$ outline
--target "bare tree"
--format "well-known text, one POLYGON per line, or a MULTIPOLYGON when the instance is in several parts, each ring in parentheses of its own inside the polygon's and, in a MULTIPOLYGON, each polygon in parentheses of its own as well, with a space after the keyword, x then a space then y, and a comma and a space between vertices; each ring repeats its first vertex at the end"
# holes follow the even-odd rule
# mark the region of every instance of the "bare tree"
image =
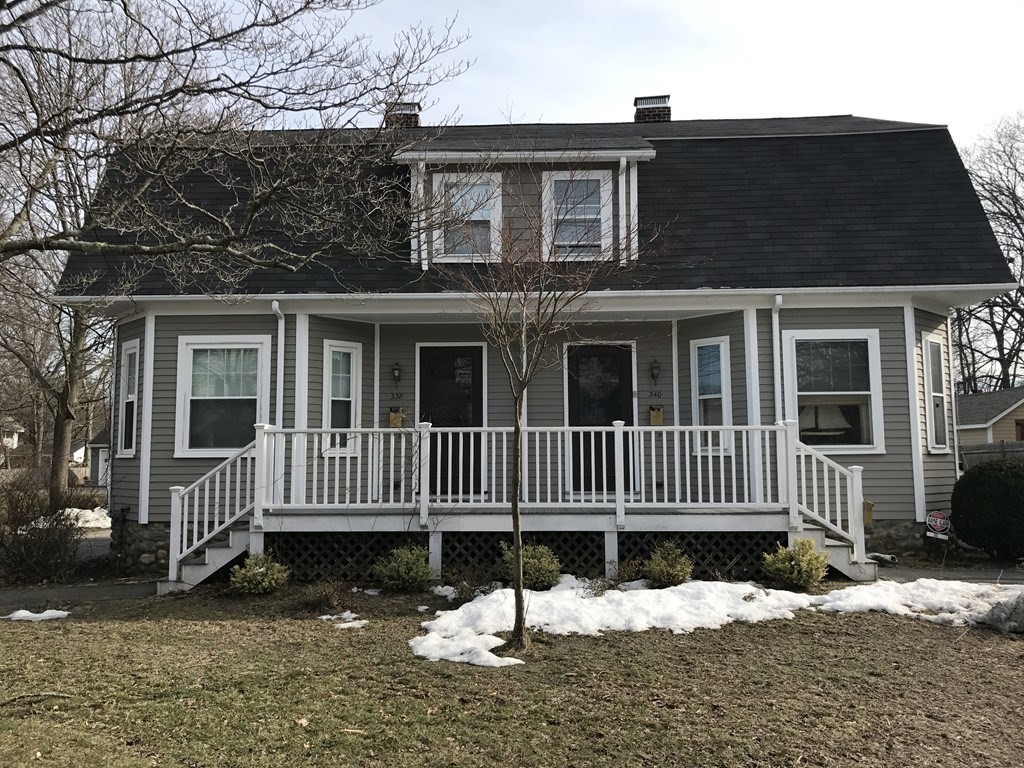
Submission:
MULTIPOLYGON (((958 390, 965 394, 1013 387, 1024 383, 1024 287, 974 306, 955 310, 953 318, 953 330, 959 376, 958 390)), ((966 163, 990 223, 1015 278, 1020 283, 1024 277, 1024 112, 1000 122, 991 136, 986 137, 965 153, 966 163)))
MULTIPOLYGON (((522 650, 530 645, 523 585, 522 521, 520 503, 523 478, 522 454, 524 407, 529 385, 546 369, 561 365, 561 344, 585 337, 589 311, 594 305, 592 292, 630 268, 636 255, 631 249, 632 232, 621 232, 616 244, 613 222, 599 214, 601 196, 611 194, 584 172, 568 170, 549 189, 550 203, 544 207, 537 198, 541 170, 527 166, 517 172, 526 184, 504 184, 502 197, 513 203, 513 212, 505 216, 501 232, 492 233, 478 212, 490 210, 497 191, 490 180, 494 172, 469 172, 440 190, 445 198, 425 207, 435 213, 433 243, 448 253, 464 254, 464 263, 433 263, 445 287, 468 293, 486 340, 499 352, 513 405, 513 422, 510 495, 514 564, 515 621, 506 651, 522 650)), ((567 153, 559 167, 580 169, 587 157, 567 153)))

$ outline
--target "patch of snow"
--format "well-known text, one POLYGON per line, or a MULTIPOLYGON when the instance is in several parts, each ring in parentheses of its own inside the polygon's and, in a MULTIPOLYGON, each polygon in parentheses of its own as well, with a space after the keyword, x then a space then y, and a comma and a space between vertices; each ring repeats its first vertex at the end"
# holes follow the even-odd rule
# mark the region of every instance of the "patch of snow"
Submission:
POLYGON ((345 611, 344 613, 335 615, 322 615, 318 617, 320 620, 327 621, 352 621, 358 618, 358 615, 351 611, 345 611))
MULTIPOLYGON (((692 582, 665 589, 649 589, 644 582, 633 582, 595 596, 585 582, 564 576, 558 586, 547 592, 526 592, 527 622, 531 628, 555 635, 581 634, 598 636, 607 631, 641 631, 658 628, 681 634, 703 628, 714 629, 735 621, 750 623, 794 617, 796 610, 811 609, 833 612, 881 611, 948 624, 976 624, 996 605, 1024 594, 1024 587, 926 580, 902 584, 884 581, 837 590, 822 596, 763 589, 751 584, 735 584, 720 582, 692 582)), ((456 661, 484 666, 506 666, 520 661, 497 656, 490 651, 503 641, 494 634, 511 630, 514 617, 514 597, 512 589, 502 589, 475 599, 455 610, 438 612, 438 617, 421 625, 428 633, 409 642, 414 653, 427 659, 456 661)))
POLYGON ((364 627, 369 623, 368 620, 350 620, 345 622, 337 623, 334 625, 336 629, 356 629, 364 627))
POLYGON ((109 529, 111 526, 111 519, 107 510, 101 507, 93 509, 84 509, 70 508, 67 511, 81 528, 98 529, 109 529))
POLYGON ((369 596, 376 596, 380 595, 382 590, 379 588, 371 588, 366 590, 365 588, 364 593, 369 596))
POLYGON ((446 598, 450 603, 457 595, 457 589, 453 586, 441 585, 443 586, 434 586, 431 591, 435 595, 446 598))
POLYGON ((67 618, 70 613, 66 611, 49 609, 37 614, 27 610, 18 610, 6 616, 0 617, 4 619, 8 619, 12 621, 30 621, 34 622, 41 621, 67 618))
POLYGON ((421 613, 423 613, 429 610, 431 606, 425 605, 421 605, 417 606, 417 611, 421 613))

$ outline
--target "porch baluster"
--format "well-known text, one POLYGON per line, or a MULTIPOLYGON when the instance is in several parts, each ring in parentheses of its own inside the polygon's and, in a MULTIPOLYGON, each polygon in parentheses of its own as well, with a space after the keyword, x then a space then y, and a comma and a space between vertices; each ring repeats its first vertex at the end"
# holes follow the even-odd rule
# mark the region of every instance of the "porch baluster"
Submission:
MULTIPOLYGON (((615 501, 616 525, 618 529, 625 529, 625 493, 624 489, 625 475, 625 469, 623 435, 624 421, 617 420, 613 422, 614 432, 614 456, 615 478, 615 501)), ((607 498, 607 483, 605 483, 605 498, 607 498)), ((601 444, 605 445, 606 441, 602 439, 601 444)))

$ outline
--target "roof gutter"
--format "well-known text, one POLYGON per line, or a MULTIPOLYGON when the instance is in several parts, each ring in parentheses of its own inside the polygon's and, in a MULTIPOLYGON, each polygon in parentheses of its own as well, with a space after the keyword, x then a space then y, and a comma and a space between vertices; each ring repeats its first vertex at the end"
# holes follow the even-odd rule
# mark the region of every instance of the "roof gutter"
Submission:
POLYGON ((634 161, 646 161, 654 159, 656 153, 653 148, 578 150, 570 148, 565 150, 506 151, 466 150, 413 150, 397 153, 393 159, 399 163, 413 164, 418 162, 437 163, 475 163, 486 162, 490 163, 511 162, 560 162, 567 163, 590 162, 617 162, 622 158, 634 161))

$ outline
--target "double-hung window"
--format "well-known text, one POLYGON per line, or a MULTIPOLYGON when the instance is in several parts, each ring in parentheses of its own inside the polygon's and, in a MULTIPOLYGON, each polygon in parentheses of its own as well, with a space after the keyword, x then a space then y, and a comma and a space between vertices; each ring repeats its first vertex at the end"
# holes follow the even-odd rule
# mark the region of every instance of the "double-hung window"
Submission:
POLYGON ((184 337, 179 337, 178 358, 178 398, 176 440, 176 455, 224 457, 252 442, 255 435, 254 424, 269 420, 269 403, 271 340, 269 336, 228 337, 208 336, 184 337))
POLYGON ((124 343, 121 347, 118 404, 118 433, 116 447, 116 456, 124 458, 135 456, 138 412, 138 388, 139 354, 140 345, 138 340, 132 340, 124 343))
MULTIPOLYGON (((324 344, 324 390, 323 425, 325 429, 335 430, 359 427, 360 401, 359 394, 361 378, 361 344, 327 340, 324 344)), ((356 449, 357 443, 354 439, 348 440, 343 437, 338 439, 331 438, 330 444, 342 450, 347 448, 356 449)))
POLYGON ((924 377, 926 396, 926 426, 929 451, 938 453, 949 452, 948 421, 948 403, 945 386, 943 344, 940 337, 926 332, 922 334, 922 344, 924 368, 924 377))
POLYGON ((581 260, 612 259, 612 171, 599 170, 595 171, 561 171, 545 173, 543 183, 544 240, 545 257, 550 259, 581 260))
POLYGON ((788 331, 783 333, 785 362, 787 373, 787 415, 798 420, 800 440, 809 445, 820 446, 830 451, 858 453, 884 451, 884 440, 878 331, 873 329, 857 330, 842 329, 822 331, 788 331))
POLYGON ((439 224, 434 236, 434 259, 440 261, 477 261, 498 259, 500 255, 501 229, 501 173, 439 173, 434 175, 434 196, 439 224))
MULTIPOLYGON (((717 337, 692 340, 690 344, 691 391, 693 422, 696 426, 705 427, 730 426, 732 422, 729 349, 729 337, 717 337)), ((701 431, 698 443, 700 448, 719 447, 722 443, 722 430, 701 431)), ((724 447, 729 448, 730 444, 727 438, 724 447)))

